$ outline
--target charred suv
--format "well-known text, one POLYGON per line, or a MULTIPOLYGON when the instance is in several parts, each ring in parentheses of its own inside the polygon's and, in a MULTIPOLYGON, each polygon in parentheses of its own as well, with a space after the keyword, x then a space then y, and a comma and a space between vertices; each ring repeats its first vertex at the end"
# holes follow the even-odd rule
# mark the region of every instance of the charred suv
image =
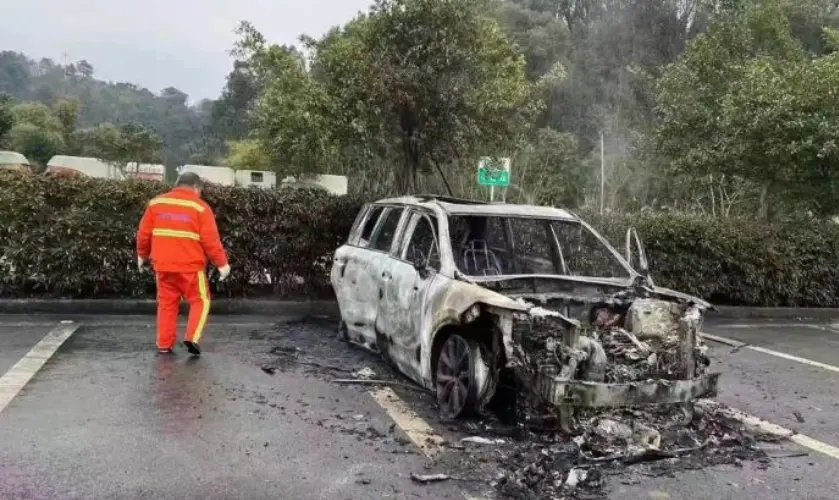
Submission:
POLYGON ((480 409, 493 398, 503 373, 511 373, 539 400, 558 408, 560 415, 571 415, 578 407, 610 407, 668 403, 681 404, 716 393, 718 374, 708 372, 709 361, 698 333, 708 302, 652 284, 642 243, 633 229, 628 230, 623 255, 588 224, 569 211, 548 207, 483 203, 439 197, 421 196, 389 199, 366 205, 359 213, 346 243, 335 252, 331 278, 342 316, 340 335, 345 339, 379 353, 411 379, 436 393, 442 416, 453 419, 480 409))

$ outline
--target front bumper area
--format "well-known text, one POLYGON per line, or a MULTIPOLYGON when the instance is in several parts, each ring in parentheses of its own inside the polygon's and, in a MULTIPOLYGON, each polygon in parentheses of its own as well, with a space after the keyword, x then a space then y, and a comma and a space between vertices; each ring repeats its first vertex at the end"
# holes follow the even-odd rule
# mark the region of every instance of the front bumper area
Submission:
POLYGON ((625 383, 602 383, 567 379, 546 373, 540 373, 535 380, 535 392, 543 399, 556 406, 591 407, 597 408, 614 407, 627 407, 657 404, 669 404, 686 403, 699 398, 716 396, 720 373, 711 373, 689 380, 654 380, 625 383))

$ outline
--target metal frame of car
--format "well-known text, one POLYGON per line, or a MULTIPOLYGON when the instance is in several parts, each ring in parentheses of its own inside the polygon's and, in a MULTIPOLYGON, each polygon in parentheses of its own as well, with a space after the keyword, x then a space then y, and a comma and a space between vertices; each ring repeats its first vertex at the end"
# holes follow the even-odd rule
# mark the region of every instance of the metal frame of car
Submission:
MULTIPOLYGON (((366 205, 357 217, 346 245, 386 254, 388 258, 411 264, 403 258, 411 228, 411 213, 417 211, 436 218, 435 229, 441 268, 433 271, 445 280, 435 291, 446 299, 429 305, 436 310, 424 312, 417 332, 419 345, 415 365, 401 352, 397 364, 404 373, 429 389, 434 389, 435 380, 433 363, 439 336, 456 329, 462 329, 482 318, 491 318, 492 328, 499 332, 504 364, 526 378, 534 392, 552 404, 564 409, 580 406, 628 406, 651 403, 686 403, 698 397, 715 395, 719 373, 693 377, 693 348, 698 340, 698 330, 702 314, 711 305, 700 299, 672 290, 652 286, 646 271, 636 271, 630 264, 630 236, 634 239, 644 266, 646 259, 638 236, 627 231, 627 256, 623 256, 596 230, 572 212, 557 208, 499 204, 487 204, 429 196, 412 196, 382 200, 366 205), (551 321, 565 344, 572 349, 578 347, 581 323, 558 311, 548 311, 520 301, 516 295, 505 295, 488 289, 484 286, 494 281, 520 279, 560 280, 585 285, 599 285, 627 288, 635 286, 654 296, 689 303, 698 321, 684 321, 683 362, 685 373, 685 380, 655 380, 622 384, 612 384, 575 379, 572 374, 522 373, 522 353, 517 351, 513 333, 513 319, 533 318, 535 312, 543 320, 551 321), (449 231, 449 216, 476 215, 530 218, 567 221, 579 224, 604 246, 627 272, 627 279, 558 275, 532 275, 467 276, 456 266, 449 231), (360 234, 377 207, 403 209, 388 252, 359 246, 360 234)), ((388 333, 376 331, 374 343, 357 335, 348 335, 351 341, 380 352, 386 350, 388 333)), ((386 219, 380 215, 369 237, 374 241, 386 219)), ((336 251, 336 268, 342 273, 347 263, 341 263, 336 251)), ((333 269, 333 284, 341 304, 341 298, 333 269)), ((483 405, 493 394, 481 394, 483 405)), ((543 293, 548 300, 558 294, 543 293)), ((488 384, 487 380, 475 380, 480 385, 488 384)), ((349 331, 358 325, 344 325, 349 331)))

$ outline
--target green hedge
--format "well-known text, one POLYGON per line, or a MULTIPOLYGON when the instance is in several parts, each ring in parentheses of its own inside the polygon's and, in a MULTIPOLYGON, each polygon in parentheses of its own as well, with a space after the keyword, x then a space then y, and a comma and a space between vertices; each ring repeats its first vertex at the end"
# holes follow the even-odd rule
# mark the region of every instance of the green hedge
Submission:
POLYGON ((839 307, 839 225, 825 221, 807 221, 775 225, 740 219, 716 219, 684 215, 660 214, 643 214, 628 216, 588 216, 587 220, 609 238, 619 250, 624 251, 626 228, 635 226, 648 254, 651 276, 656 284, 693 294, 718 305, 813 307, 839 307))
MULTIPOLYGON (((0 261, 0 297, 127 297, 154 296, 154 281, 151 273, 136 270, 135 236, 140 217, 147 201, 167 189, 162 183, 143 181, 117 181, 57 176, 36 176, 0 171, 0 261)), ((220 187, 209 187, 203 196, 216 213, 219 229, 233 269, 230 279, 223 283, 213 282, 215 295, 235 297, 265 295, 324 297, 332 294, 327 277, 332 253, 345 238, 361 203, 347 197, 335 197, 319 191, 290 189, 277 191, 220 187)))
MULTIPOLYGON (((135 230, 146 201, 167 189, 159 183, 25 175, 0 170, 0 297, 133 297, 154 295, 154 283, 150 273, 139 273, 135 266, 135 230)), ((720 305, 839 307, 839 225, 827 222, 811 222, 774 226, 749 220, 717 219, 661 214, 586 218, 622 250, 626 227, 635 225, 647 249, 655 283, 694 294, 720 305)), ((276 295, 287 297, 327 297, 332 293, 327 279, 331 253, 345 239, 362 201, 308 190, 265 190, 213 187, 204 196, 216 213, 219 227, 234 270, 228 283, 214 283, 215 295, 234 297, 276 295)))

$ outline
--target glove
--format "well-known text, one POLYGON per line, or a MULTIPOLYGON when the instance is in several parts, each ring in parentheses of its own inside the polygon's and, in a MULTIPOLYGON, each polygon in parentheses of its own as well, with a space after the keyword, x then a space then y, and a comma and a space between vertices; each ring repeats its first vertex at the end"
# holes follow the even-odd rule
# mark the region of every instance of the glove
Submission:
POLYGON ((218 269, 218 270, 220 274, 219 281, 223 281, 229 276, 231 269, 229 265, 229 264, 218 269))
POLYGON ((138 270, 141 271, 145 270, 144 269, 145 261, 143 258, 139 257, 137 259, 138 270))

